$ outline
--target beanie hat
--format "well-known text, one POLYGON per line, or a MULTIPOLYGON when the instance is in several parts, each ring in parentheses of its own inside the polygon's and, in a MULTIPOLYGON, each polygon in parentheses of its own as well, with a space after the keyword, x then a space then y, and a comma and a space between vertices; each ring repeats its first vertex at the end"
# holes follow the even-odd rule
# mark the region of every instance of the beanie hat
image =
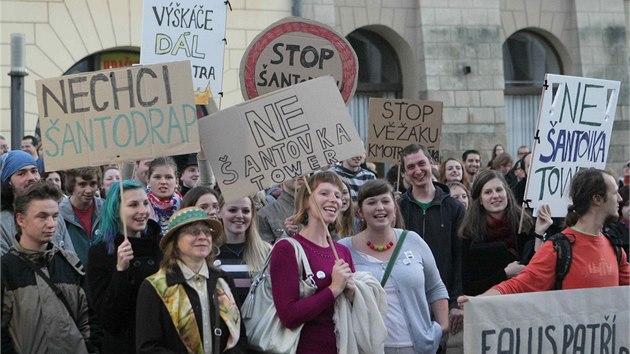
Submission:
POLYGON ((3 161, 1 177, 3 187, 10 180, 11 176, 21 169, 27 166, 31 165, 37 168, 37 164, 34 158, 29 154, 21 150, 13 150, 5 154, 6 156, 3 161))

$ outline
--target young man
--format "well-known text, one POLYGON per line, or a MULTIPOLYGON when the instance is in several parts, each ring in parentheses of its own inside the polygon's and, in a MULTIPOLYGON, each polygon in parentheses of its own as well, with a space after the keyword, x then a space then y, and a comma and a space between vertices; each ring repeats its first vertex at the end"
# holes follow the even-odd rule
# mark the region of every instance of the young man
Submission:
POLYGON ((355 201, 357 197, 359 188, 366 182, 373 179, 376 179, 376 175, 372 172, 361 167, 361 165, 365 160, 365 154, 362 154, 343 161, 337 165, 333 166, 330 170, 338 174, 349 187, 350 194, 353 201, 355 201))
POLYGON ((282 191, 278 198, 272 203, 265 206, 259 210, 258 215, 259 232, 262 239, 272 244, 282 237, 285 230, 288 236, 297 231, 296 226, 291 223, 288 230, 287 227, 286 219, 295 213, 294 206, 294 199, 296 191, 304 184, 304 179, 300 178, 289 180, 281 184, 282 191))
POLYGON ((481 164, 481 160, 480 153, 476 150, 466 150, 462 156, 462 161, 464 162, 464 166, 469 176, 469 180, 471 184, 479 171, 481 164))
MULTIPOLYGON (((28 187, 40 181, 40 174, 34 158, 29 154, 21 150, 14 150, 9 152, 3 157, 0 193, 1 197, 0 226, 0 255, 6 254, 11 246, 17 244, 16 236, 17 230, 14 219, 13 204, 16 197, 28 187)), ((56 229, 53 239, 53 243, 62 248, 72 251, 74 250, 73 246, 64 223, 61 223, 56 229)))
POLYGON ((431 165, 428 151, 424 146, 417 144, 411 144, 403 149, 400 154, 403 172, 405 177, 411 186, 402 196, 399 200, 400 209, 406 228, 417 232, 427 243, 433 253, 441 278, 447 289, 451 298, 449 317, 450 328, 452 333, 457 333, 463 326, 462 318, 463 314, 456 306, 455 300, 462 292, 461 269, 461 242, 457 234, 457 230, 464 216, 465 210, 463 204, 450 196, 450 191, 446 185, 432 181, 431 165))
POLYGON ((62 196, 61 192, 51 184, 37 183, 29 187, 15 199, 15 217, 18 228, 19 243, 11 247, 8 253, 1 257, 2 311, 2 331, 1 336, 3 352, 34 353, 88 353, 86 343, 90 337, 87 299, 81 286, 83 281, 84 271, 78 258, 72 253, 60 249, 53 244, 52 240, 58 221, 59 208, 58 201, 62 196))
POLYGON ((87 274, 88 260, 88 253, 90 246, 101 240, 101 235, 98 234, 98 227, 101 219, 102 209, 104 201, 100 198, 96 196, 100 183, 100 168, 96 167, 86 167, 66 171, 65 180, 65 186, 69 197, 63 199, 60 205, 60 213, 66 226, 74 247, 75 251, 85 268, 87 274))
MULTIPOLYGON (((564 223, 568 226, 562 233, 572 242, 572 262, 562 282, 562 289, 570 289, 630 285, 630 267, 626 253, 622 250, 621 261, 617 262, 616 250, 608 239, 602 233, 603 226, 618 218, 618 203, 622 199, 618 192, 618 187, 614 177, 605 171, 591 168, 579 171, 571 181, 570 194, 572 202, 564 223)), ((552 290, 556 288, 556 273, 557 253, 552 242, 545 242, 538 250, 528 265, 520 274, 493 287, 481 295, 510 294, 552 290)), ((461 304, 467 301, 469 297, 463 296, 458 300, 461 304)))
POLYGON ((23 137, 21 144, 20 149, 30 154, 36 161, 36 165, 41 174, 44 172, 44 168, 43 157, 39 155, 38 150, 39 152, 39 143, 38 139, 34 136, 30 135, 27 135, 23 137))

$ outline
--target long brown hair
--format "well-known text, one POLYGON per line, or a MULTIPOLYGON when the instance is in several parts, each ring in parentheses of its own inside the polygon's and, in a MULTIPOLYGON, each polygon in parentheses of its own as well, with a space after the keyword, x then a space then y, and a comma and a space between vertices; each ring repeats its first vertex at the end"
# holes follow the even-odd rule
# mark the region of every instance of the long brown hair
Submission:
POLYGON ((450 157, 440 164, 439 169, 438 178, 439 182, 446 184, 447 183, 446 172, 446 166, 447 162, 451 161, 455 161, 460 165, 462 173, 462 180, 457 182, 461 183, 467 188, 465 189, 470 189, 470 185, 468 177, 468 174, 462 161, 456 158, 450 157))
MULTIPOLYGON (((485 241, 487 234, 487 223, 488 215, 481 202, 481 194, 484 186, 490 181, 494 179, 499 179, 505 189, 507 200, 507 204, 505 212, 508 218, 508 221, 512 235, 517 235, 519 227, 519 223, 522 209, 517 204, 516 200, 503 175, 500 171, 492 170, 484 170, 479 173, 474 182, 471 192, 471 198, 469 202, 469 208, 465 215, 459 230, 460 237, 470 239, 477 242, 481 242, 485 241)), ((528 232, 532 228, 533 224, 532 218, 526 213, 523 217, 523 231, 528 232)))
POLYGON ((579 218, 588 212, 592 205, 592 200, 595 195, 600 196, 605 202, 607 199, 607 188, 604 175, 613 175, 608 172, 603 170, 592 168, 587 169, 583 169, 576 173, 571 181, 569 196, 572 200, 572 204, 568 206, 568 212, 565 221, 566 226, 572 226, 576 224, 579 218))

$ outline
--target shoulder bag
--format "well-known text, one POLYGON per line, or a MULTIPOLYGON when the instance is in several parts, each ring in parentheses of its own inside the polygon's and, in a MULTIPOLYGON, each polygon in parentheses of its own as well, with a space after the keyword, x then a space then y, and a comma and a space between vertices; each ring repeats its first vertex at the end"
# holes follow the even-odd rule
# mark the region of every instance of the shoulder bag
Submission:
POLYGON ((398 240, 395 248, 385 270, 383 277, 381 281, 381 285, 384 289, 385 284, 386 284, 392 269, 394 265, 406 236, 407 236, 408 230, 404 230, 398 240))
MULTIPOLYGON (((289 329, 283 326, 278 317, 272 294, 272 281, 267 271, 271 255, 271 251, 267 257, 263 268, 255 278, 241 310, 242 318, 245 326, 249 348, 259 352, 274 354, 292 354, 296 352, 303 325, 293 329, 289 329)), ((304 298, 315 293, 317 289, 312 271, 303 249, 299 242, 291 238, 283 238, 291 243, 295 250, 298 267, 300 283, 300 297, 304 298)))

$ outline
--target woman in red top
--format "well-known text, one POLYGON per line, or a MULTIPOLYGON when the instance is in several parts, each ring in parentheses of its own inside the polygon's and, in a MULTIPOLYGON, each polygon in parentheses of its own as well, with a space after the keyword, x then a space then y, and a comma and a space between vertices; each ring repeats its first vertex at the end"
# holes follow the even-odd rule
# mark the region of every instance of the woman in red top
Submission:
POLYGON ((300 298, 298 267, 294 249, 289 242, 278 240, 273 250, 270 265, 270 274, 273 281, 273 298, 281 323, 288 328, 295 328, 303 324, 297 350, 298 354, 314 353, 321 354, 337 354, 337 350, 333 319, 335 300, 343 293, 352 298, 354 289, 352 275, 354 268, 349 249, 335 242, 334 246, 340 259, 336 261, 330 244, 327 239, 325 228, 336 221, 341 210, 343 181, 335 173, 327 171, 315 174, 307 180, 312 194, 311 196, 304 185, 298 192, 295 205, 297 210, 294 220, 303 224, 304 228, 293 236, 302 246, 314 275, 318 291, 314 294, 304 298, 300 298), (316 209, 321 209, 321 217, 316 209))

